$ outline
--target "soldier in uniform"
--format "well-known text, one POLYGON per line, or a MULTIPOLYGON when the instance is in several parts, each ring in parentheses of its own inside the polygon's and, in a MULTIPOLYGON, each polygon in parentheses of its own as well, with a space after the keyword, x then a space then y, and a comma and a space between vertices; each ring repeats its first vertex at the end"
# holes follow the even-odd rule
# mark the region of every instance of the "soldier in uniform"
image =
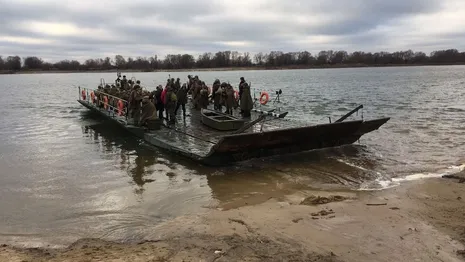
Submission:
POLYGON ((116 85, 112 85, 109 91, 109 94, 115 96, 117 96, 118 92, 118 87, 117 89, 116 85))
POLYGON ((129 104, 130 115, 133 120, 135 125, 137 125, 139 121, 140 115, 141 104, 140 103, 142 99, 141 94, 141 89, 139 85, 134 85, 133 89, 130 95, 129 104))
POLYGON ((222 111, 222 107, 226 107, 227 95, 227 90, 228 84, 226 82, 222 82, 219 91, 221 91, 220 94, 220 107, 222 111))
POLYGON ((191 94, 192 93, 192 89, 193 79, 191 75, 188 75, 188 79, 187 86, 188 94, 191 94))
POLYGON ((171 87, 174 92, 175 90, 175 80, 176 79, 172 78, 170 80, 170 87, 171 87))
POLYGON ((200 110, 200 102, 199 104, 200 98, 200 92, 202 88, 200 80, 199 81, 198 76, 196 76, 194 77, 193 86, 193 90, 192 94, 193 104, 194 108, 198 110, 199 108, 200 110))
POLYGON ((103 108, 103 94, 100 92, 103 92, 103 88, 101 84, 100 84, 97 89, 95 93, 95 94, 97 101, 97 105, 99 108, 103 108))
POLYGON ((201 109, 202 108, 207 109, 207 108, 209 104, 209 92, 208 88, 205 84, 205 82, 202 82, 202 87, 200 91, 200 97, 199 101, 201 109))
POLYGON ((175 111, 177 99, 176 95, 174 92, 172 87, 168 85, 166 88, 167 89, 166 92, 164 99, 165 99, 165 105, 168 123, 174 123, 175 121, 175 111))
POLYGON ((250 117, 250 113, 253 107, 253 101, 252 99, 249 85, 247 83, 243 83, 245 84, 242 84, 242 91, 243 91, 242 95, 240 99, 240 106, 242 113, 243 117, 248 118, 246 117, 250 117))
POLYGON ((163 119, 164 118, 163 116, 164 106, 164 102, 161 95, 162 95, 163 89, 161 85, 158 85, 154 94, 155 99, 156 103, 156 108, 158 112, 158 117, 159 119, 163 119))
POLYGON ((185 105, 187 102, 187 92, 188 92, 186 83, 185 85, 184 83, 181 88, 177 91, 177 103, 175 111, 175 115, 177 115, 177 110, 178 112, 179 107, 182 107, 183 115, 184 119, 186 116, 186 110, 185 105))
POLYGON ((128 81, 125 75, 123 75, 123 79, 121 81, 121 85, 122 89, 126 90, 130 89, 128 87, 128 81))
POLYGON ((174 86, 174 92, 177 93, 181 87, 180 78, 177 78, 175 83, 174 86))
MULTIPOLYGON (((239 104, 242 100, 241 101, 242 96, 244 87, 245 82, 246 84, 244 77, 242 77, 240 78, 239 89, 239 104)), ((243 115, 243 113, 244 113, 242 109, 241 108, 240 114, 243 115)))
POLYGON ((149 96, 144 96, 142 100, 142 114, 139 122, 139 126, 145 126, 149 129, 156 129, 157 112, 156 111, 155 105, 150 101, 149 96))
POLYGON ((115 109, 117 105, 119 92, 117 88, 113 83, 111 86, 111 89, 109 91, 109 95, 111 95, 111 97, 109 97, 110 105, 115 109))
POLYGON ((225 93, 225 97, 226 97, 225 101, 226 109, 226 114, 230 114, 231 115, 233 114, 233 110, 232 110, 235 104, 234 91, 234 90, 231 85, 227 85, 228 84, 224 83, 226 86, 225 93))
POLYGON ((220 90, 221 83, 219 79, 216 79, 213 84, 212 87, 212 92, 211 96, 214 104, 214 109, 217 110, 221 111, 220 99, 221 97, 221 92, 216 92, 220 90))
POLYGON ((110 92, 111 86, 108 84, 107 83, 103 89, 103 92, 107 94, 111 93, 110 92))
POLYGON ((246 83, 244 77, 242 77, 240 78, 239 89, 239 99, 241 99, 243 92, 243 84, 246 83))

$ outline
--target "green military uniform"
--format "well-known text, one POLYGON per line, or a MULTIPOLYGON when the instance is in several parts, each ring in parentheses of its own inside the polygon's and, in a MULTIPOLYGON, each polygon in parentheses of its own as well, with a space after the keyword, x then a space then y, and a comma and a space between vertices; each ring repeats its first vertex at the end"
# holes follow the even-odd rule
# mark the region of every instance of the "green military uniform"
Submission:
POLYGON ((250 113, 253 107, 253 102, 249 85, 247 83, 243 83, 242 86, 242 94, 240 100, 240 107, 243 113, 243 117, 250 117, 250 113))
POLYGON ((149 128, 150 129, 158 129, 159 125, 159 121, 157 121, 157 114, 155 105, 151 102, 148 96, 145 96, 142 100, 142 112, 139 123, 140 126, 145 126, 149 128))
POLYGON ((186 115, 186 110, 185 105, 187 102, 187 92, 188 92, 186 84, 182 84, 184 85, 178 90, 176 94, 177 96, 177 103, 175 111, 175 115, 177 115, 177 110, 178 112, 179 107, 182 107, 183 113, 183 117, 187 116, 186 115))

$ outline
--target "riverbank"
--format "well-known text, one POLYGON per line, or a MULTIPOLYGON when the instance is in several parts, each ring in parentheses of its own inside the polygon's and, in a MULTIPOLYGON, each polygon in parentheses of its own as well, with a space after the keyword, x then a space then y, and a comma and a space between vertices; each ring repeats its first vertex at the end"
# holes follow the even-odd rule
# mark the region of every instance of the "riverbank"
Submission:
POLYGON ((353 68, 399 67, 429 66, 442 66, 465 65, 464 63, 458 63, 454 64, 380 64, 378 65, 354 64, 326 65, 320 66, 302 66, 300 65, 276 67, 272 66, 262 66, 240 67, 211 68, 207 68, 163 69, 151 70, 153 69, 123 69, 118 71, 117 69, 93 70, 22 70, 18 71, 4 70, 0 70, 0 75, 5 74, 40 74, 63 73, 113 73, 120 72, 124 73, 147 72, 194 72, 217 71, 248 71, 255 70, 259 71, 266 70, 297 70, 320 69, 330 69, 353 68))
MULTIPOLYGON (((277 199, 273 198, 252 206, 242 206, 224 211, 221 206, 203 215, 176 218, 157 227, 158 238, 136 243, 115 243, 97 239, 82 239, 65 249, 23 249, 6 246, 0 247, 0 261, 290 261, 465 261, 465 228, 464 219, 465 184, 457 179, 446 179, 442 178, 413 181, 398 187, 380 191, 340 192, 302 192, 277 199)), ((458 175, 465 178, 465 171, 458 175)))

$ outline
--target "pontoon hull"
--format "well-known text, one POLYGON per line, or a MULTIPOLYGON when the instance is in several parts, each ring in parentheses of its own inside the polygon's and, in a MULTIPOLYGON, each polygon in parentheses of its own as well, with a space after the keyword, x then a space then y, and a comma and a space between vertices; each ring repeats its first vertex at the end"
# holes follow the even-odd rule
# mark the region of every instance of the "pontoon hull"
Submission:
MULTIPOLYGON (((207 165, 220 166, 251 159, 302 152, 313 150, 340 146, 354 143, 364 134, 374 131, 387 122, 391 118, 384 118, 368 121, 352 121, 291 128, 285 128, 260 132, 247 132, 239 134, 233 134, 226 132, 201 130, 198 134, 194 131, 189 132, 193 127, 176 128, 164 126, 159 130, 147 132, 140 128, 127 125, 123 117, 115 116, 108 112, 95 106, 87 101, 77 100, 84 106, 108 119, 112 120, 126 130, 143 139, 149 144, 189 158, 207 165)), ((200 112, 191 111, 191 125, 201 129, 200 118, 200 112)))

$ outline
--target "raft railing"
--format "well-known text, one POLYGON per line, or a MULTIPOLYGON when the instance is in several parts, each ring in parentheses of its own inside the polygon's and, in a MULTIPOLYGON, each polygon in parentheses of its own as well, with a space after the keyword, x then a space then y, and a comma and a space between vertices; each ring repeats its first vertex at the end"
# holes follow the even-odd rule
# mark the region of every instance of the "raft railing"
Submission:
POLYGON ((129 110, 128 108, 129 102, 125 100, 120 98, 101 91, 96 90, 87 88, 78 87, 79 96, 79 100, 85 101, 94 105, 99 108, 102 106, 105 108, 105 104, 104 97, 111 98, 106 103, 107 109, 106 109, 109 114, 112 114, 113 118, 116 115, 121 116, 125 116, 127 121, 128 117, 129 110), (123 101, 123 108, 121 109, 116 106, 116 107, 111 103, 114 101, 123 101), (92 92, 94 95, 94 101, 91 101, 92 92), (102 96, 96 94, 98 94, 104 95, 102 96))

